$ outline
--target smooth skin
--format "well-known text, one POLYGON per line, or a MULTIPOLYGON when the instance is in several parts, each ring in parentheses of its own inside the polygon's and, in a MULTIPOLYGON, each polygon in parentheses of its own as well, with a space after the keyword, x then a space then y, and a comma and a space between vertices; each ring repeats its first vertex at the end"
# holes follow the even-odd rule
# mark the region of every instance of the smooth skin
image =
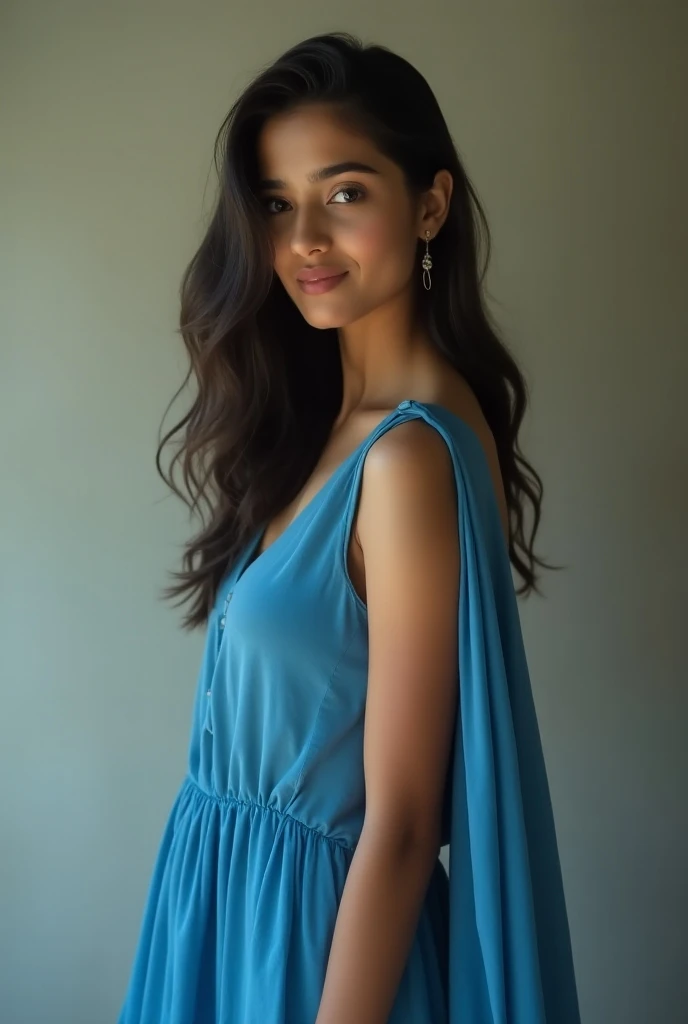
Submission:
MULTIPOLYGON (((351 579, 368 612, 369 666, 364 742, 366 815, 340 903, 316 1024, 387 1024, 411 948, 429 879, 439 853, 441 807, 457 711, 457 609, 460 567, 455 476, 445 441, 425 421, 415 419, 386 432, 367 450, 348 558, 351 579)), ((330 105, 309 105, 269 119, 260 135, 258 153, 263 199, 274 248, 274 270, 307 322, 319 328, 337 328, 343 368, 343 405, 316 469, 299 496, 267 528, 261 546, 264 551, 312 499, 343 459, 405 398, 442 405, 467 422, 484 446, 507 534, 507 510, 494 440, 474 395, 455 369, 436 351, 413 313, 413 277, 421 272, 416 241, 438 234, 446 218, 453 183, 449 171, 439 171, 431 188, 420 197, 410 195, 399 167, 344 123, 330 105), (299 270, 324 266, 348 273, 340 285, 323 294, 304 294, 297 281, 299 270)))

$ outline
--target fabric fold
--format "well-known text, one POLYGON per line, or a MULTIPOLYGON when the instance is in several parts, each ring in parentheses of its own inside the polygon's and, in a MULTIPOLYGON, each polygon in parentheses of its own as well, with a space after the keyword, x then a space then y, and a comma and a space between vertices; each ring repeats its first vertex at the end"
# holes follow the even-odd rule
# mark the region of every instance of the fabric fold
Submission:
POLYGON ((458 622, 459 707, 453 748, 449 835, 449 1024, 580 1024, 575 975, 553 813, 507 549, 482 449, 471 429, 441 408, 409 401, 406 408, 439 431, 450 449, 457 488, 461 570, 458 622))

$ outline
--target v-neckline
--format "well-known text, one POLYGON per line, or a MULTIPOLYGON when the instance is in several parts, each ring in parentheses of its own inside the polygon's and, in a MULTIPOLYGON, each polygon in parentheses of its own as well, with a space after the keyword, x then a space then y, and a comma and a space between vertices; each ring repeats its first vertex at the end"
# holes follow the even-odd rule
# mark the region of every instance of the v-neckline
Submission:
POLYGON ((245 573, 269 554, 276 545, 280 544, 285 536, 289 533, 302 521, 304 516, 322 497, 342 470, 364 447, 381 427, 411 401, 407 399, 401 402, 385 416, 376 425, 349 454, 337 466, 305 506, 293 517, 281 533, 262 551, 255 555, 256 550, 260 545, 270 523, 261 524, 247 548, 247 555, 234 582, 235 587, 243 577, 245 573))
POLYGON ((264 559, 302 521, 304 517, 325 494, 343 469, 370 441, 383 425, 402 409, 413 406, 429 410, 435 410, 447 415, 456 423, 460 425, 478 440, 475 431, 464 419, 444 406, 433 403, 423 402, 412 399, 404 399, 384 417, 377 424, 350 453, 346 458, 342 460, 310 500, 266 549, 255 556, 256 550, 267 531, 269 523, 262 524, 257 530, 252 539, 247 545, 244 559, 232 586, 232 590, 236 587, 247 571, 264 559))

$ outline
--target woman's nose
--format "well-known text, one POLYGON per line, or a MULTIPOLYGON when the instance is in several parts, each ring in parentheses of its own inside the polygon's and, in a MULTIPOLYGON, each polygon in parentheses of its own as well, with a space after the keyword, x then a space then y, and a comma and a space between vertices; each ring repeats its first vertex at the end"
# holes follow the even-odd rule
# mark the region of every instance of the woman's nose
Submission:
POLYGON ((294 217, 291 225, 290 244, 293 253, 305 258, 315 251, 324 252, 331 246, 331 240, 322 217, 314 210, 303 210, 294 217))

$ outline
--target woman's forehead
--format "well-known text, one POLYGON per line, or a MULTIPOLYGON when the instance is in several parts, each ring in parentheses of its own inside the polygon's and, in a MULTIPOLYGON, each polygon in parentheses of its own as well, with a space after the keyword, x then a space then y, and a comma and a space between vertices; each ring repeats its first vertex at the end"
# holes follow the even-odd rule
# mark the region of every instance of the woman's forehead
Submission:
POLYGON ((263 127, 258 138, 257 155, 261 179, 284 182, 287 177, 305 183, 314 184, 326 177, 325 170, 342 165, 352 165, 352 172, 381 175, 389 172, 391 162, 384 157, 368 137, 356 131, 337 116, 336 111, 325 106, 303 108, 270 117, 263 127))

